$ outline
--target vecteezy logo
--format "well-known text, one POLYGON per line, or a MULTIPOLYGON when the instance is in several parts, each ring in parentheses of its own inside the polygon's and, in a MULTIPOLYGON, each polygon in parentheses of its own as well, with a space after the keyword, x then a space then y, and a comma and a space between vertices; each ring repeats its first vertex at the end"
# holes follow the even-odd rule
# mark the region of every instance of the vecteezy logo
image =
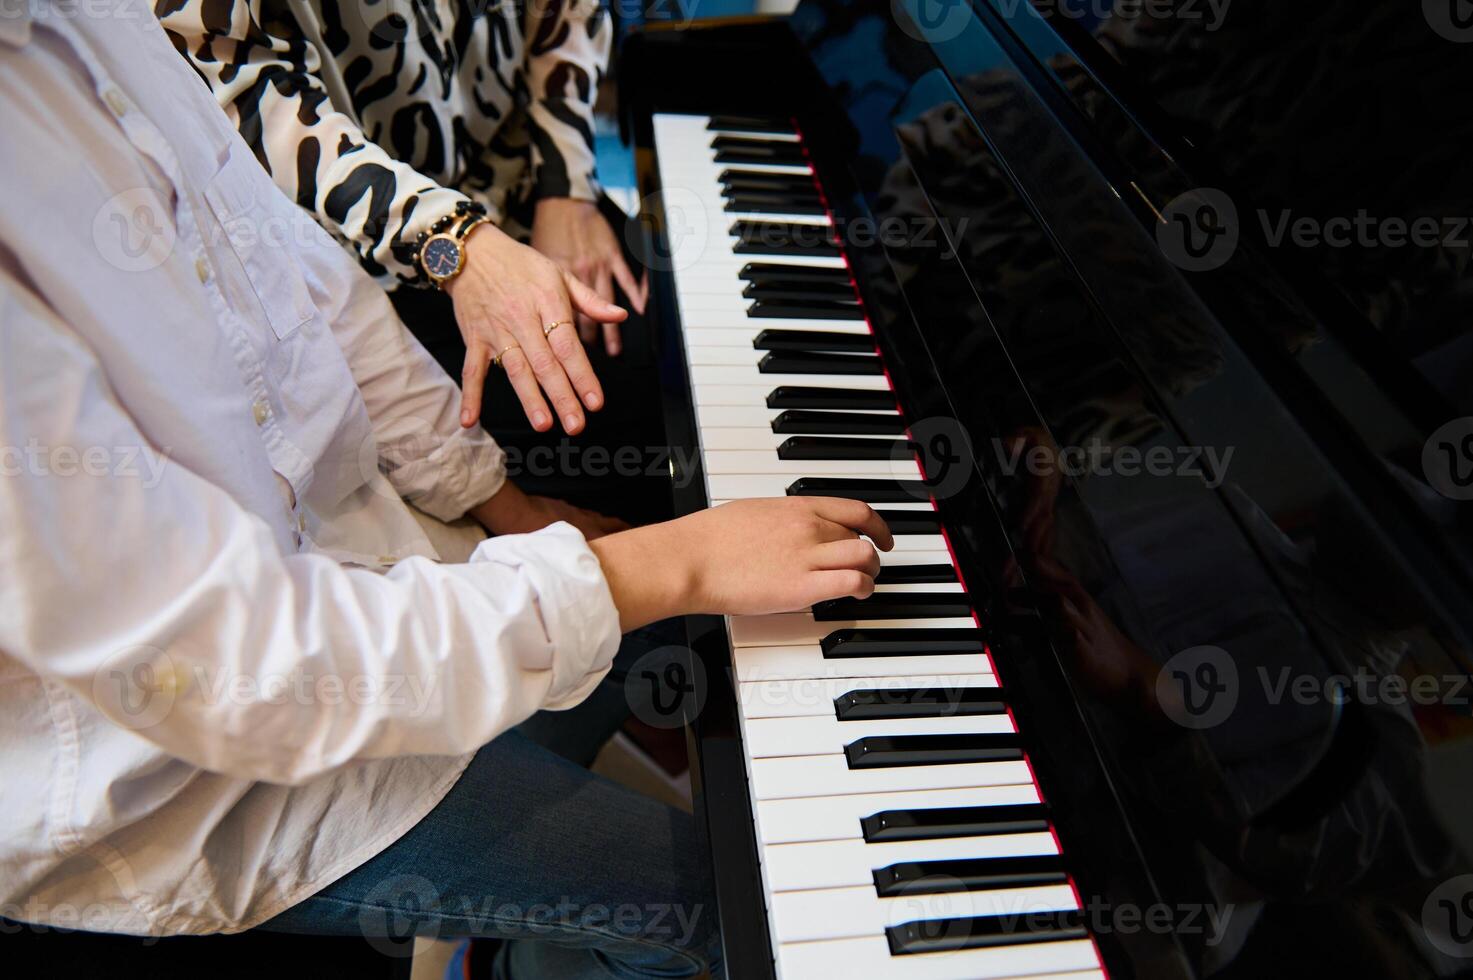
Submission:
POLYGON ((658 271, 681 271, 699 262, 705 253, 711 228, 705 203, 693 191, 678 187, 668 187, 642 198, 638 221, 626 223, 626 241, 633 252, 647 254, 647 266, 658 271))
POLYGON ((1445 881, 1431 892, 1424 903, 1422 914, 1423 927, 1431 943, 1442 952, 1453 957, 1473 957, 1473 874, 1463 874, 1445 881))
POLYGON ((1425 476, 1432 487, 1447 498, 1458 500, 1473 500, 1473 416, 1467 416, 1447 422, 1433 432, 1424 445, 1422 463, 1425 476))
POLYGON ((1473 41, 1473 0, 1423 0, 1423 10, 1425 18, 1432 29, 1443 38, 1458 43, 1465 43, 1473 41))
POLYGON ((157 192, 149 186, 122 191, 106 201, 93 216, 92 231, 94 244, 105 261, 124 272, 142 272, 156 268, 168 259, 173 249, 177 234, 170 210, 157 192))
POLYGON ((904 32, 919 41, 935 43, 953 40, 961 34, 972 20, 971 8, 967 0, 891 0, 892 17, 904 32))
POLYGON ((146 730, 161 722, 172 708, 181 686, 180 673, 168 653, 156 647, 138 646, 123 649, 108 657, 94 674, 92 686, 94 701, 113 722, 134 731, 146 730))
POLYGON ((405 958, 413 955, 412 936, 434 938, 439 917, 440 897, 436 887, 427 879, 419 875, 401 874, 385 878, 368 891, 360 905, 359 918, 360 933, 375 950, 387 956, 405 958))
POLYGON ((933 417, 918 421, 909 427, 909 438, 898 442, 891 454, 890 470, 895 480, 906 481, 907 486, 923 479, 922 488, 917 494, 918 499, 945 499, 959 492, 971 478, 975 461, 971 439, 967 429, 956 419, 945 417, 933 417))
POLYGON ((1204 271, 1219 268, 1231 258, 1237 247, 1239 236, 1238 218, 1235 206, 1226 193, 1214 188, 1199 188, 1178 195, 1162 210, 1156 232, 1157 245, 1170 262, 1187 271, 1204 271))
POLYGON ((1227 720, 1236 706, 1239 688, 1236 664, 1227 651, 1216 646, 1197 646, 1177 653, 1164 664, 1155 682, 1158 702, 1167 716, 1183 727, 1195 730, 1212 728, 1227 720))
POLYGON ((678 728, 697 716, 703 708, 707 692, 706 676, 700 659, 692 650, 679 646, 667 646, 645 653, 631 667, 625 677, 626 699, 634 716, 652 727, 667 729, 678 728))

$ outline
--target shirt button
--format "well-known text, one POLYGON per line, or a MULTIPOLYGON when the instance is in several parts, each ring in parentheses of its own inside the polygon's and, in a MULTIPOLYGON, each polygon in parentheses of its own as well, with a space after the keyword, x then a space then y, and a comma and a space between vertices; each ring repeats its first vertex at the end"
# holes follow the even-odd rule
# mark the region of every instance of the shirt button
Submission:
POLYGON ((201 283, 205 283, 209 280, 210 272, 209 266, 203 255, 196 258, 195 269, 198 277, 201 283))
POLYGON ((393 555, 380 555, 378 558, 378 564, 385 566, 391 566, 395 564, 397 560, 393 555))
POLYGON ((297 524, 298 531, 305 532, 305 515, 298 515, 297 524))
POLYGON ((125 115, 128 110, 128 103, 126 99, 118 89, 114 88, 109 88, 103 95, 104 100, 113 114, 119 117, 125 115))
POLYGON ((255 421, 258 426, 264 425, 270 415, 270 408, 268 404, 265 400, 259 400, 253 404, 253 416, 255 421))

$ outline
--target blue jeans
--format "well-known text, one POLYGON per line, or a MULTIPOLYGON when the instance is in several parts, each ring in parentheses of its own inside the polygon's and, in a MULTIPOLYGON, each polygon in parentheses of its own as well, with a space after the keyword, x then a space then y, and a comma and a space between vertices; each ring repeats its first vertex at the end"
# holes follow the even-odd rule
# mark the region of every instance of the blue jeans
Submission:
MULTIPOLYGON (((541 713, 522 728, 500 736, 480 750, 447 796, 414 828, 370 861, 260 927, 269 930, 298 933, 366 936, 374 942, 408 935, 509 939, 494 963, 498 980, 591 980, 693 977, 708 969, 720 977, 720 940, 706 857, 691 816, 589 772, 580 762, 591 757, 627 714, 621 672, 665 637, 658 631, 626 636, 613 673, 593 696, 570 712, 541 713), (547 736, 553 749, 533 740, 547 736)), ((384 949, 405 949, 386 940, 384 949)))

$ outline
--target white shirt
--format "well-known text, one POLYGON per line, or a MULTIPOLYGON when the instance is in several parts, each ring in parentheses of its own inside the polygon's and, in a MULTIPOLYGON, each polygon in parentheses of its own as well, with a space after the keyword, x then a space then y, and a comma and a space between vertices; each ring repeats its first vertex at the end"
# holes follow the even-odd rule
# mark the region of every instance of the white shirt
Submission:
POLYGON ((458 390, 402 327, 382 292, 345 252, 278 191, 147 9, 133 0, 102 10, 33 0, 29 12, 0 14, 0 418, 0 917, 129 933, 193 933, 247 929, 308 896, 385 848, 435 806, 462 772, 469 753, 539 709, 577 704, 604 674, 619 642, 618 617, 596 558, 571 526, 484 541, 467 564, 442 564, 402 496, 444 521, 489 497, 505 479, 500 452, 483 432, 458 428, 458 390))

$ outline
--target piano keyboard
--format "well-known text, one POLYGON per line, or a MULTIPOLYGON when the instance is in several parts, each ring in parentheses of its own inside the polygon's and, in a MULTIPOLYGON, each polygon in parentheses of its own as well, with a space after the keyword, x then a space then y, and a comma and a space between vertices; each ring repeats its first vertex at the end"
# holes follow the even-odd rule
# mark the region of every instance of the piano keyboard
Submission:
POLYGON ((655 114, 654 139, 664 197, 695 201, 697 233, 672 228, 669 245, 710 503, 787 494, 820 494, 864 499, 881 512, 897 536, 869 600, 838 599, 798 614, 727 618, 775 967, 783 980, 842 977, 951 980, 1024 976, 1101 980, 1105 976, 1041 793, 909 446, 905 426, 800 138, 790 125, 755 119, 655 114))

